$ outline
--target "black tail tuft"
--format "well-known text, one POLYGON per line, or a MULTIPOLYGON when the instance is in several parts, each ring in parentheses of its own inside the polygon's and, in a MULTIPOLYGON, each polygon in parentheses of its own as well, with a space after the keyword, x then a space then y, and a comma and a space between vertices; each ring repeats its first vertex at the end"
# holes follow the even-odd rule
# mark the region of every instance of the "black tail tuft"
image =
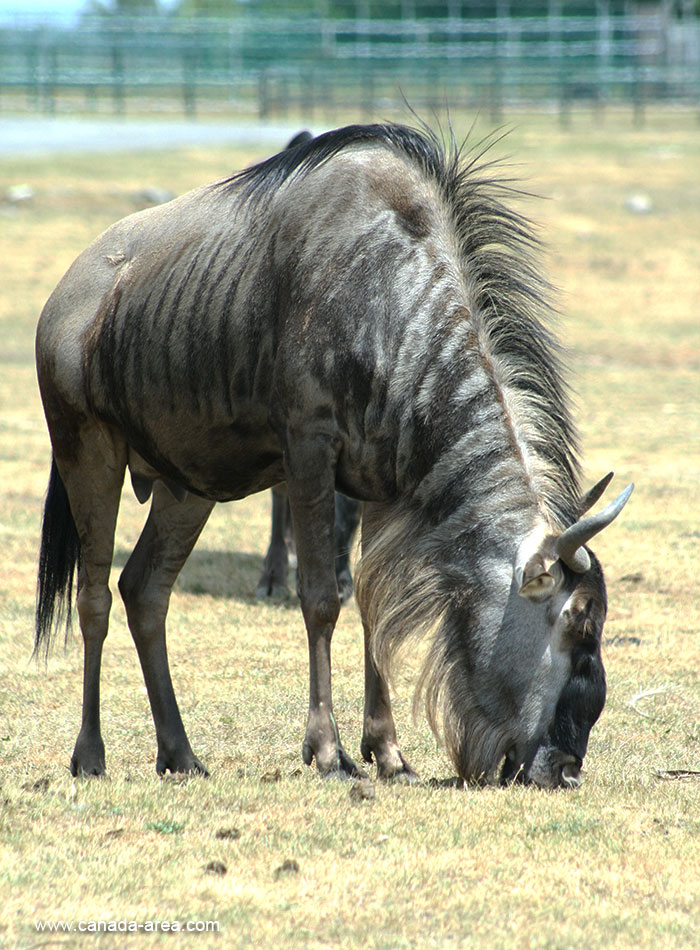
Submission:
POLYGON ((53 629, 66 620, 66 636, 70 630, 75 570, 80 562, 80 542, 69 504, 68 495, 53 457, 43 517, 37 588, 34 656, 42 652, 48 655, 53 629))

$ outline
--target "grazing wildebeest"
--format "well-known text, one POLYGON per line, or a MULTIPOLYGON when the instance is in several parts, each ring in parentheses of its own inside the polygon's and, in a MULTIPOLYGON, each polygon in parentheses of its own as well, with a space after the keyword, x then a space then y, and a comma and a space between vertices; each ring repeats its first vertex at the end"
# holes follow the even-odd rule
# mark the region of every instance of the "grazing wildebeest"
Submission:
POLYGON ((419 685, 432 727, 442 734, 461 778, 476 781, 521 779, 549 787, 578 784, 589 733, 605 702, 605 680, 600 650, 606 600, 602 569, 586 543, 621 511, 632 485, 598 515, 584 515, 606 488, 609 476, 581 497, 574 429, 554 343, 542 320, 547 292, 532 254, 535 241, 528 223, 502 203, 510 188, 495 181, 488 165, 443 148, 430 133, 389 125, 354 126, 329 132, 238 174, 117 222, 76 259, 44 307, 37 333, 38 376, 53 448, 40 558, 36 648, 47 646, 54 619, 70 607, 75 564, 79 564, 77 606, 85 646, 83 719, 71 763, 72 773, 101 774, 106 767, 99 718, 99 674, 111 600, 108 583, 116 517, 126 467, 141 501, 153 492, 149 518, 118 582, 146 682, 157 735, 157 771, 207 771, 191 750, 176 703, 166 654, 165 621, 172 585, 216 501, 236 499, 286 480, 297 548, 300 598, 310 648, 310 702, 302 755, 322 773, 362 774, 340 742, 331 702, 330 643, 340 605, 333 565, 334 489, 363 501, 362 555, 355 583, 365 632, 365 705, 361 752, 382 778, 414 776, 398 747, 386 679, 391 658, 410 637, 423 633, 429 645, 419 685))
MULTIPOLYGON (((271 597, 286 597, 288 593, 287 579, 290 562, 296 565, 296 554, 290 510, 285 486, 275 486, 272 490, 272 519, 270 543, 264 561, 264 567, 256 588, 256 596, 260 599, 271 597)), ((336 492, 335 500, 334 547, 334 563, 339 598, 341 605, 351 598, 353 591, 353 583, 350 565, 350 557, 353 539, 360 520, 361 503, 336 492)))
MULTIPOLYGON (((275 486, 272 490, 272 519, 270 543, 264 561, 264 566, 256 588, 256 596, 261 599, 269 597, 286 597, 288 593, 287 581, 290 555, 296 565, 296 555, 290 511, 285 486, 275 486)), ((350 550, 360 516, 360 503, 336 492, 335 503, 335 568, 340 604, 348 601, 352 595, 353 584, 350 566, 350 550)), ((301 131, 290 140, 286 148, 291 149, 309 142, 313 137, 309 131, 301 131)))

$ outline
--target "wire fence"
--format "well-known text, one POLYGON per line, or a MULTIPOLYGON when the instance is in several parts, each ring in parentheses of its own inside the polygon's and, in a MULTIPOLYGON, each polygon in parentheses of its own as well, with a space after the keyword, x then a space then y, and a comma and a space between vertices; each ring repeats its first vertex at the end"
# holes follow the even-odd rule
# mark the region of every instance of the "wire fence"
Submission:
POLYGON ((548 16, 512 16, 509 4, 499 4, 508 15, 468 18, 461 15, 419 18, 405 5, 401 17, 382 19, 360 15, 367 6, 358 1, 353 17, 271 15, 263 17, 246 14, 227 19, 158 17, 118 18, 83 17, 76 25, 22 18, 0 29, 0 112, 183 112, 187 115, 241 113, 263 117, 316 116, 355 112, 367 118, 390 111, 404 98, 416 108, 477 108, 497 119, 510 109, 556 108, 565 123, 572 110, 586 106, 600 111, 610 104, 629 104, 641 120, 648 104, 672 104, 700 110, 700 23, 686 3, 682 17, 669 4, 614 8, 599 0, 594 16, 566 16, 556 12, 562 4, 551 3, 548 16))

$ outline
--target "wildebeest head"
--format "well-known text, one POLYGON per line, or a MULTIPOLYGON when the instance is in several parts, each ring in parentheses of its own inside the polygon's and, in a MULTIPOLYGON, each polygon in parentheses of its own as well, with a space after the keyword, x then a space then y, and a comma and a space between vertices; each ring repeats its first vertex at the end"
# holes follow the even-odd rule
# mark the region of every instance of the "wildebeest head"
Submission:
MULTIPOLYGON (((513 569, 494 571, 494 561, 488 566, 490 595, 485 599, 478 577, 474 591, 454 598, 443 619, 441 660, 427 664, 422 685, 432 723, 440 704, 446 741, 461 777, 469 781, 495 781, 499 771, 501 783, 516 781, 547 787, 578 787, 589 735, 605 704, 606 683, 601 654, 601 638, 608 605, 602 568, 585 543, 617 516, 633 491, 630 485, 615 501, 597 515, 581 519, 571 528, 558 535, 539 528, 522 541, 513 569)), ((610 480, 608 476, 581 500, 583 512, 596 501, 610 480)))

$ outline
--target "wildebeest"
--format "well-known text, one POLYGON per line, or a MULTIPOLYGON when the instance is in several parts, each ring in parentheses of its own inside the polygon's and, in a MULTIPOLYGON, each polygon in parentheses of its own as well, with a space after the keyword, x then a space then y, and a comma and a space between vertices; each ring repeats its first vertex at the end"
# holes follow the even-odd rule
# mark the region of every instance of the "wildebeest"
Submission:
MULTIPOLYGON (((269 597, 284 597, 288 595, 287 579, 290 560, 296 565, 296 552, 286 486, 275 486, 272 490, 272 519, 270 543, 264 561, 263 570, 256 589, 256 596, 261 599, 269 597)), ((334 547, 334 566, 340 603, 345 603, 352 597, 353 583, 350 565, 350 557, 353 539, 360 520, 361 506, 359 502, 336 492, 335 500, 334 547)))
POLYGON ((71 762, 72 773, 101 774, 106 766, 99 717, 100 664, 111 600, 108 583, 118 505, 127 466, 138 498, 152 497, 149 519, 118 581, 149 694, 157 738, 157 771, 207 771, 191 750, 176 703, 166 654, 165 621, 172 585, 216 501, 238 499, 286 480, 297 548, 301 605, 309 640, 310 700, 302 758, 323 773, 362 774, 340 742, 332 707, 329 645, 340 607, 332 555, 335 488, 363 502, 362 550, 355 587, 365 632, 365 705, 361 752, 383 778, 414 776, 397 743, 387 683, 390 662, 401 645, 421 633, 429 644, 417 691, 464 781, 523 780, 546 786, 577 785, 590 730, 605 704, 605 679, 599 646, 607 605, 602 569, 586 543, 620 512, 633 486, 597 515, 584 516, 608 484, 608 476, 582 497, 575 433, 556 344, 546 326, 547 298, 531 226, 504 203, 511 189, 497 181, 488 161, 442 145, 430 132, 389 124, 349 127, 326 133, 235 175, 117 222, 76 259, 45 305, 37 331, 37 371, 54 453, 43 521, 35 648, 47 645, 54 620, 70 608, 75 566, 79 563, 77 605, 85 649, 83 719, 71 762))

